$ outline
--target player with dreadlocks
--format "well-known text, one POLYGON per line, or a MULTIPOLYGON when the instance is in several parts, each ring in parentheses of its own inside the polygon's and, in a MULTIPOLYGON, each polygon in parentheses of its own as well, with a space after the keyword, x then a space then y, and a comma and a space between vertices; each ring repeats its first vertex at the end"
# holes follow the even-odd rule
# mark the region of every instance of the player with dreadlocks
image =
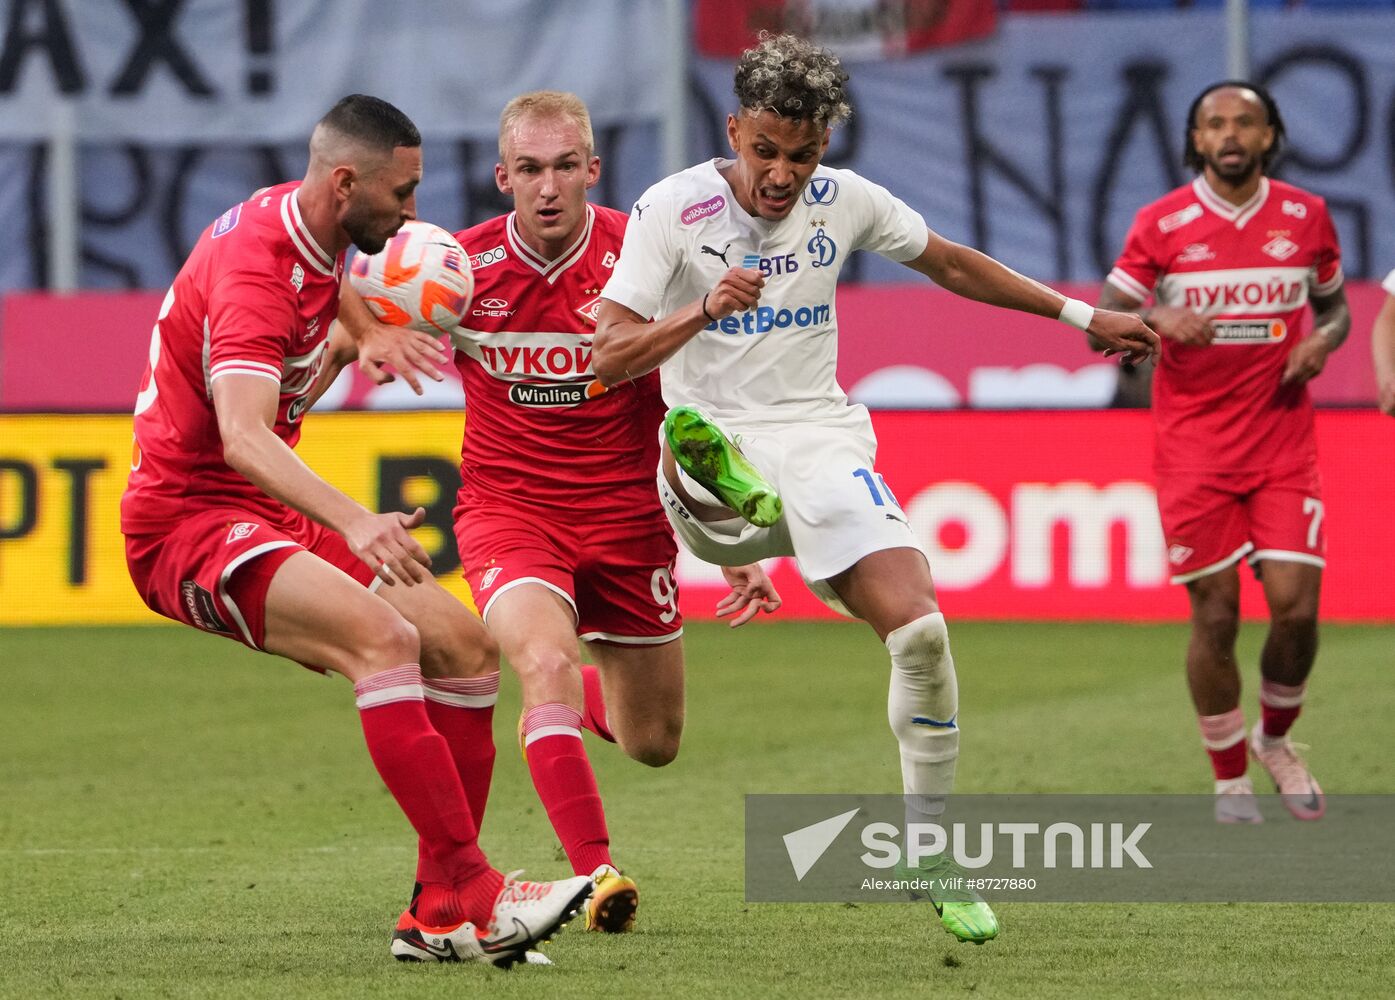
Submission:
POLYGON ((1278 107, 1263 86, 1228 79, 1208 87, 1191 103, 1185 125, 1184 163, 1199 176, 1140 210, 1100 297, 1100 307, 1135 310, 1154 299, 1141 313, 1164 339, 1152 385, 1158 498, 1173 583, 1186 584, 1191 606, 1191 637, 1185 660, 1188 684, 1215 779, 1217 821, 1250 824, 1261 820, 1246 765, 1251 754, 1271 776, 1288 810, 1298 819, 1317 820, 1326 809, 1323 793, 1287 736, 1301 709, 1316 653, 1319 592, 1325 559, 1324 510, 1317 464, 1313 409, 1307 386, 1351 328, 1337 238, 1323 198, 1265 175, 1280 150, 1285 131, 1278 107), (1242 558, 1261 580, 1272 622, 1260 659, 1260 722, 1247 738, 1235 652, 1242 558))

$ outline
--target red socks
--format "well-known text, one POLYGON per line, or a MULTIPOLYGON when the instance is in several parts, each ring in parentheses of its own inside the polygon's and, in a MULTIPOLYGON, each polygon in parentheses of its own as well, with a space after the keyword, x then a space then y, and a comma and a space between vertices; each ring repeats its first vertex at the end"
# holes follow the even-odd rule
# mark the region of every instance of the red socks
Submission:
POLYGON ((1238 708, 1218 715, 1198 717, 1204 745, 1210 757, 1216 780, 1227 780, 1240 777, 1246 773, 1247 749, 1245 739, 1245 723, 1242 709, 1238 708))
POLYGON ((496 753, 492 729, 494 710, 499 688, 499 672, 472 678, 426 678, 424 682, 427 715, 435 729, 446 739, 477 828, 481 826, 489 792, 496 753))
MULTIPOLYGON (((423 678, 427 717, 445 740, 459 777, 477 830, 481 826, 490 787, 495 756, 492 723, 500 675, 496 672, 473 678, 423 678)), ((416 882, 423 887, 417 897, 416 910, 418 917, 433 926, 450 926, 461 920, 451 876, 434 863, 425 840, 419 839, 416 882)))
POLYGON ((1292 686, 1279 684, 1267 679, 1261 679, 1260 699, 1261 713, 1261 731, 1264 736, 1276 740, 1286 735, 1301 711, 1307 683, 1292 686))
MULTIPOLYGON (((419 665, 410 663, 366 677, 355 685, 356 702, 370 756, 383 780, 421 839, 431 872, 439 876, 439 885, 451 884, 460 888, 466 917, 485 927, 503 877, 490 866, 477 844, 477 828, 446 741, 432 725, 424 703, 424 687, 419 665), (472 897, 487 893, 490 884, 489 904, 481 909, 472 897)), ((448 911, 426 922, 438 924, 457 915, 448 911)))
POLYGON ((535 787, 576 874, 589 874, 602 864, 610 864, 609 839, 600 795, 581 738, 582 714, 561 703, 549 703, 533 708, 524 715, 525 754, 535 787))

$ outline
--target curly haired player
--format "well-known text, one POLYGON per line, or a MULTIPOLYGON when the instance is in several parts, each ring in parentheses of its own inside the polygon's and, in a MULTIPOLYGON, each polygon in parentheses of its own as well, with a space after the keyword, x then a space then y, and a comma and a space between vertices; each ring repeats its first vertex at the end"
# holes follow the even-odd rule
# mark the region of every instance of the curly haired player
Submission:
MULTIPOLYGON (((1156 349, 1156 337, 1138 317, 1089 308, 929 230, 921 216, 885 190, 850 171, 821 166, 832 128, 849 115, 845 72, 833 54, 789 35, 767 38, 741 56, 734 78, 739 109, 728 117, 726 133, 735 158, 708 161, 651 186, 635 205, 619 262, 603 293, 594 352, 595 370, 607 384, 623 384, 660 368, 667 413, 658 488, 680 542, 705 561, 732 566, 771 556, 795 555, 812 590, 831 607, 869 622, 890 653, 889 722, 898 742, 908 817, 937 816, 952 785, 959 744, 957 684, 944 616, 940 613, 926 555, 875 464, 876 443, 866 408, 850 404, 836 380, 837 340, 834 292, 841 265, 859 248, 882 254, 967 297, 1074 323, 1128 356, 1146 357, 1156 349)), ((983 942, 997 935, 997 919, 982 899, 933 898, 945 929, 962 940, 983 942)))

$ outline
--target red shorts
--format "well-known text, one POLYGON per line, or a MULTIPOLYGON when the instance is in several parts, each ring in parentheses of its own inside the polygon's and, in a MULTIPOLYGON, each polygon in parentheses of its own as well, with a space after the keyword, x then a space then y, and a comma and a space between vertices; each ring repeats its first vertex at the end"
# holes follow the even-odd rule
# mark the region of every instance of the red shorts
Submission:
POLYGON ((1253 564, 1266 559, 1325 565, 1326 540, 1320 474, 1312 463, 1285 470, 1244 474, 1188 473, 1159 474, 1157 496, 1173 583, 1185 583, 1225 568, 1246 557, 1253 564))
POLYGON ((592 524, 581 518, 566 521, 531 510, 499 505, 474 505, 455 508, 455 531, 465 576, 482 618, 487 621, 491 604, 499 595, 520 584, 537 583, 559 594, 572 608, 578 636, 583 640, 654 646, 678 638, 683 630, 673 565, 678 552, 670 528, 661 513, 632 521, 592 524))
POLYGON ((169 533, 126 536, 127 563, 133 582, 146 604, 159 614, 208 632, 232 638, 260 651, 264 639, 266 594, 275 571, 296 551, 308 550, 366 586, 377 579, 368 566, 354 556, 342 536, 295 512, 285 521, 271 522, 264 516, 232 507, 199 512, 182 518, 169 533))

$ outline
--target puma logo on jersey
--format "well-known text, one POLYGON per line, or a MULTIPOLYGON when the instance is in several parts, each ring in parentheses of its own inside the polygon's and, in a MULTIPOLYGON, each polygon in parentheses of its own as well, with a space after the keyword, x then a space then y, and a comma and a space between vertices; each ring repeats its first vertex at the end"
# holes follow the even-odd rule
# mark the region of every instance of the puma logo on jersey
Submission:
POLYGON ((711 255, 717 257, 721 260, 724 266, 730 266, 726 255, 732 243, 728 242, 720 252, 707 245, 701 245, 701 253, 711 255))

